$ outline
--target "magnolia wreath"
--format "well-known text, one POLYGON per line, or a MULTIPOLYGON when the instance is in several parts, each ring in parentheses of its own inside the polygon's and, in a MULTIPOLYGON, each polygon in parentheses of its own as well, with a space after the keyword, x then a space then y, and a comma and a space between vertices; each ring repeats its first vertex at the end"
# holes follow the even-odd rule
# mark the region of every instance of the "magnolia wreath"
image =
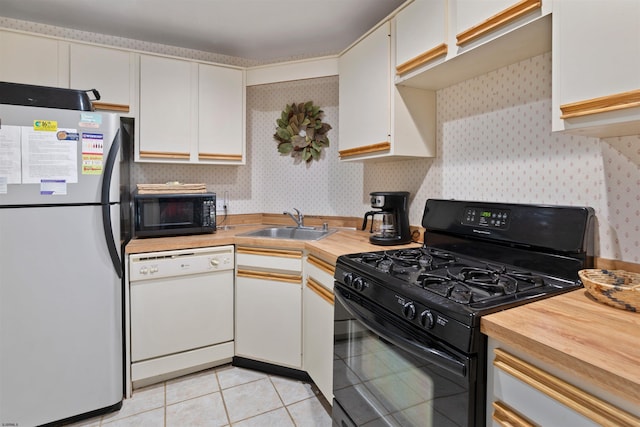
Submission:
POLYGON ((285 155, 290 153, 292 157, 300 159, 308 164, 313 160, 319 160, 321 156, 323 148, 329 146, 329 140, 326 133, 333 128, 330 125, 322 122, 323 111, 318 106, 314 106, 312 101, 309 102, 289 105, 282 111, 281 116, 277 121, 277 128, 274 137, 278 144, 277 148, 279 153, 285 155))

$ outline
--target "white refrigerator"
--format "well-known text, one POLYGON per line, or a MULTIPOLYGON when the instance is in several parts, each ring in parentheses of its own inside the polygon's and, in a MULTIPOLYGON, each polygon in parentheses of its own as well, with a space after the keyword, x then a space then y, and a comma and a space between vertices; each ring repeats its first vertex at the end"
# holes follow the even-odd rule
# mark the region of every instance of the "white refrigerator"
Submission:
POLYGON ((128 196, 128 187, 120 184, 120 171, 125 160, 120 147, 128 138, 129 132, 117 114, 9 105, 0 105, 0 424, 16 426, 33 426, 71 418, 77 419, 119 409, 123 398, 123 313, 122 250, 125 242, 120 230, 128 206, 121 206, 121 193, 128 196))

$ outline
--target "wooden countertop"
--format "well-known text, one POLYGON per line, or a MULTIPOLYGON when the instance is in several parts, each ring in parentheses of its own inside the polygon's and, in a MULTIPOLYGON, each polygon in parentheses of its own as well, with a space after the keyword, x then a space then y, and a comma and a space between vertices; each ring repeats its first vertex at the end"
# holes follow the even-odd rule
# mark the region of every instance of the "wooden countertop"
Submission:
POLYGON ((126 253, 129 254, 193 248, 231 244, 252 246, 273 247, 288 249, 305 249, 310 253, 334 265, 339 255, 352 253, 378 251, 396 248, 419 247, 418 243, 396 246, 380 246, 369 243, 369 232, 344 228, 320 240, 314 241, 247 237, 238 235, 257 229, 265 227, 268 225, 240 225, 225 229, 218 229, 216 233, 200 235, 152 238, 134 239, 126 246, 126 253))
POLYGON ((485 316, 481 319, 481 329, 483 333, 535 358, 635 404, 640 405, 640 314, 622 310, 599 303, 582 288, 571 292, 485 316))

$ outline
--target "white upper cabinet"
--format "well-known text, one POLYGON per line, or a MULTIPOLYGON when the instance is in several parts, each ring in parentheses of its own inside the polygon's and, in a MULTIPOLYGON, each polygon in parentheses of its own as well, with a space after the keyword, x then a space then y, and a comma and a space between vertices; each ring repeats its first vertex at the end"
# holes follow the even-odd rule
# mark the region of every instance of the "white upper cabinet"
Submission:
POLYGON ((447 0, 416 0, 397 14, 395 18, 396 74, 401 75, 427 63, 434 64, 438 58, 443 60, 448 50, 447 41, 447 0))
POLYGON ((339 97, 340 101, 339 120, 339 153, 341 160, 388 159, 435 156, 435 94, 431 91, 412 88, 398 88, 393 83, 392 64, 391 23, 387 22, 370 33, 344 53, 339 59, 339 97))
POLYGON ((124 113, 131 113, 132 95, 134 88, 134 62, 135 54, 131 52, 120 50, 90 45, 70 43, 70 51, 69 84, 71 88, 84 90, 97 89, 101 97, 99 101, 93 102, 94 108, 102 110, 109 110, 124 113))
POLYGON ((139 136, 136 153, 136 160, 150 159, 154 160, 189 161, 193 134, 195 127, 192 122, 194 107, 194 99, 192 93, 192 80, 196 77, 197 69, 197 64, 181 60, 156 56, 140 55, 140 112, 139 136))
POLYGON ((396 63, 397 69, 396 83, 401 85, 435 90, 443 88, 519 61, 551 50, 551 0, 416 0, 396 15, 397 52, 396 63), (423 52, 419 52, 421 43, 423 52))
POLYGON ((245 100, 244 69, 205 64, 185 60, 149 55, 140 55, 140 108, 139 142, 136 154, 136 161, 219 164, 245 164, 245 100))
POLYGON ((585 135, 602 137, 640 134, 640 2, 636 0, 591 0, 587 1, 555 1, 553 11, 553 69, 552 118, 554 131, 567 131, 585 135))
POLYGON ((471 41, 471 39, 480 37, 484 34, 489 34, 498 29, 501 23, 507 19, 514 19, 512 13, 506 12, 511 8, 518 7, 517 13, 527 13, 529 8, 534 9, 540 7, 542 1, 538 0, 528 1, 500 0, 452 0, 451 4, 455 7, 455 12, 452 17, 454 32, 458 44, 462 45, 471 41))
POLYGON ((198 64, 198 159, 202 162, 213 161, 237 164, 244 164, 245 160, 244 152, 245 148, 245 99, 244 70, 209 65, 198 64))
POLYGON ((69 47, 68 43, 54 39, 6 31, 0 31, 0 80, 10 82, 35 85, 58 87, 68 87, 69 47))
POLYGON ((339 62, 339 97, 340 101, 339 118, 340 125, 339 134, 340 154, 356 149, 383 145, 388 152, 390 144, 390 54, 390 24, 386 23, 370 34, 340 57, 339 62))

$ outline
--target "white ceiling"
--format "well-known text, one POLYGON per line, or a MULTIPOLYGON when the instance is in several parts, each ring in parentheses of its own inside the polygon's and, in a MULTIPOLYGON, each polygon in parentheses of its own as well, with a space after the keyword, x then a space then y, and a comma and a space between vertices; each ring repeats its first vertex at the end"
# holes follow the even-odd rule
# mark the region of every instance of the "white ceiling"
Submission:
POLYGON ((406 0, 0 0, 0 16, 86 31, 188 48, 243 58, 263 61, 302 56, 307 57, 339 53, 402 4, 406 0))

